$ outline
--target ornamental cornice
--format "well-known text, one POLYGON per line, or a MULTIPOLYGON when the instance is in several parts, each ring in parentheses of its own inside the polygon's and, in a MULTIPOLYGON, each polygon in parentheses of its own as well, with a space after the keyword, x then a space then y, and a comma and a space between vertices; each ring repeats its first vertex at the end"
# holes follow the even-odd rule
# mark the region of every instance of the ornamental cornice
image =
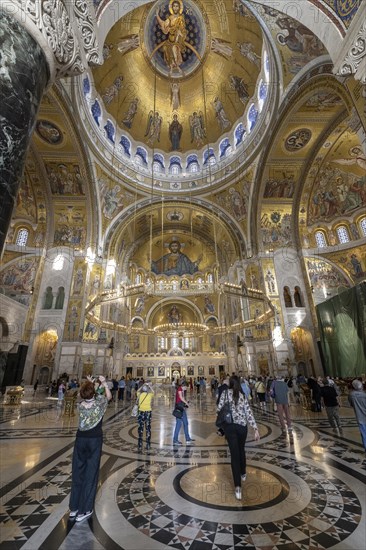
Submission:
POLYGON ((348 31, 338 57, 338 61, 334 65, 334 73, 339 76, 345 77, 354 76, 355 79, 359 80, 364 84, 366 84, 366 2, 363 2, 360 7, 348 31))
POLYGON ((50 71, 49 85, 56 79, 68 76, 73 76, 83 73, 89 64, 97 64, 102 63, 102 56, 100 55, 96 33, 97 28, 92 0, 75 0, 71 2, 67 0, 13 0, 10 6, 8 0, 0 0, 0 12, 15 18, 19 24, 23 26, 41 47, 47 60, 50 71))

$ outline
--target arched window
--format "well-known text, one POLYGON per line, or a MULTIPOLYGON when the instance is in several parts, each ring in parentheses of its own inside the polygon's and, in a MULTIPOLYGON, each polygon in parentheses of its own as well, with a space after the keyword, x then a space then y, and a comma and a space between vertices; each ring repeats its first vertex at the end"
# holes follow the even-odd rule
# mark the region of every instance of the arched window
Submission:
POLYGON ((126 156, 130 157, 131 155, 131 151, 130 153, 131 148, 131 144, 127 137, 123 136, 121 136, 120 143, 120 145, 124 152, 126 156))
POLYGON ((165 337, 159 337, 158 340, 158 348, 161 350, 167 350, 167 338, 165 337))
POLYGON ((171 167, 171 174, 174 175, 179 175, 180 169, 179 171, 179 166, 177 164, 173 164, 171 167))
POLYGON ((235 144, 236 146, 240 144, 243 141, 246 130, 241 122, 239 124, 236 128, 234 133, 235 137, 235 144))
POLYGON ((52 309, 53 301, 53 296, 52 287, 48 286, 46 289, 44 297, 43 305, 43 309, 52 309))
POLYGON ((338 226, 336 230, 339 242, 342 244, 347 243, 350 241, 349 233, 347 227, 345 226, 338 226))
POLYGON ((64 302, 65 296, 65 290, 63 286, 62 286, 58 288, 58 292, 56 298, 55 305, 55 309, 63 309, 64 302))
POLYGON ((248 126, 250 132, 254 127, 257 121, 258 115, 258 111, 256 108, 254 103, 252 103, 249 109, 247 116, 248 126))
POLYGON ((320 248, 327 247, 327 243, 325 235, 323 231, 316 231, 315 234, 315 238, 317 247, 320 248))
POLYGON ((293 307, 292 300, 289 288, 288 286, 285 286, 283 290, 283 294, 285 306, 286 308, 291 307, 293 307))
POLYGON ((197 173, 199 167, 197 162, 192 162, 189 166, 189 172, 192 173, 197 173))
POLYGON ((153 165, 153 169, 155 173, 159 173, 163 172, 161 164, 158 162, 154 161, 153 165))
POLYGON ((361 219, 359 223, 362 235, 365 236, 366 236, 366 217, 365 217, 361 219))
POLYGON ((135 279, 135 283, 137 284, 141 284, 142 282, 142 275, 139 273, 137 273, 135 279))
POLYGON ((304 307, 304 305, 302 299, 301 291, 299 287, 297 286, 295 286, 294 293, 294 298, 295 306, 298 307, 304 307))
POLYGON ((26 246, 29 234, 29 232, 27 229, 23 228, 22 228, 18 230, 16 241, 16 245, 21 246, 26 246))

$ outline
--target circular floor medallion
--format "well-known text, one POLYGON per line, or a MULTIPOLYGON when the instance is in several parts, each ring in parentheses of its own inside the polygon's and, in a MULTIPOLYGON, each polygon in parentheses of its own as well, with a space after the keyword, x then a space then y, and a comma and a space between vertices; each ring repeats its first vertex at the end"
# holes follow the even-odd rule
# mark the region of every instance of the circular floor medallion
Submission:
POLYGON ((249 510, 255 507, 263 508, 274 505, 287 496, 288 492, 288 484, 269 471, 256 467, 247 467, 247 480, 242 483, 242 501, 238 502, 234 495, 231 468, 229 464, 195 466, 185 471, 175 479, 175 488, 178 494, 194 502, 216 508, 241 507, 249 510))

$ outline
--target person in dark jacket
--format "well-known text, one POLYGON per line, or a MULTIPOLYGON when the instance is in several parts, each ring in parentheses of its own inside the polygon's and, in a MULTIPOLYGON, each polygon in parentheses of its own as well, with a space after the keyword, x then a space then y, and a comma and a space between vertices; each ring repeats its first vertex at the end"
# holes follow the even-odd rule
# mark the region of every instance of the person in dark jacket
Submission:
POLYGON ((330 424, 334 431, 338 430, 342 431, 341 423, 339 415, 339 405, 337 393, 335 388, 329 384, 329 380, 325 377, 323 381, 324 386, 320 388, 321 393, 328 418, 330 424))
POLYGON ((321 412, 321 388, 316 379, 312 377, 309 377, 307 383, 312 393, 312 399, 315 403, 315 411, 317 412, 321 412))

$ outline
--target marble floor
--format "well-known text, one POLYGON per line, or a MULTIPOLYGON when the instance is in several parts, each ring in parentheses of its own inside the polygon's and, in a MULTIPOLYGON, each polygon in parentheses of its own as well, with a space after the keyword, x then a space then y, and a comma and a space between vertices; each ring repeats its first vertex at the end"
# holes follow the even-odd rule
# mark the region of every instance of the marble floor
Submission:
POLYGON ((230 458, 225 440, 215 434, 215 403, 211 395, 190 397, 189 419, 191 436, 195 438, 194 446, 172 447, 172 436, 175 420, 172 415, 173 397, 170 388, 156 387, 153 416, 152 448, 141 453, 137 452, 137 422, 130 415, 131 403, 111 403, 104 420, 104 444, 98 493, 93 516, 79 524, 69 520, 68 505, 71 480, 71 461, 77 418, 64 417, 55 400, 41 395, 24 400, 20 406, 10 406, 0 403, 1 423, 1 486, 0 549, 45 550, 143 549, 216 550, 244 549, 277 550, 313 549, 364 550, 366 537, 366 459, 353 411, 347 405, 341 408, 343 433, 333 433, 324 412, 314 413, 304 410, 298 405, 292 405, 293 434, 282 434, 277 416, 269 405, 266 413, 253 406, 262 439, 256 443, 250 430, 247 445, 247 479, 242 488, 242 501, 235 500, 230 467, 230 458))

